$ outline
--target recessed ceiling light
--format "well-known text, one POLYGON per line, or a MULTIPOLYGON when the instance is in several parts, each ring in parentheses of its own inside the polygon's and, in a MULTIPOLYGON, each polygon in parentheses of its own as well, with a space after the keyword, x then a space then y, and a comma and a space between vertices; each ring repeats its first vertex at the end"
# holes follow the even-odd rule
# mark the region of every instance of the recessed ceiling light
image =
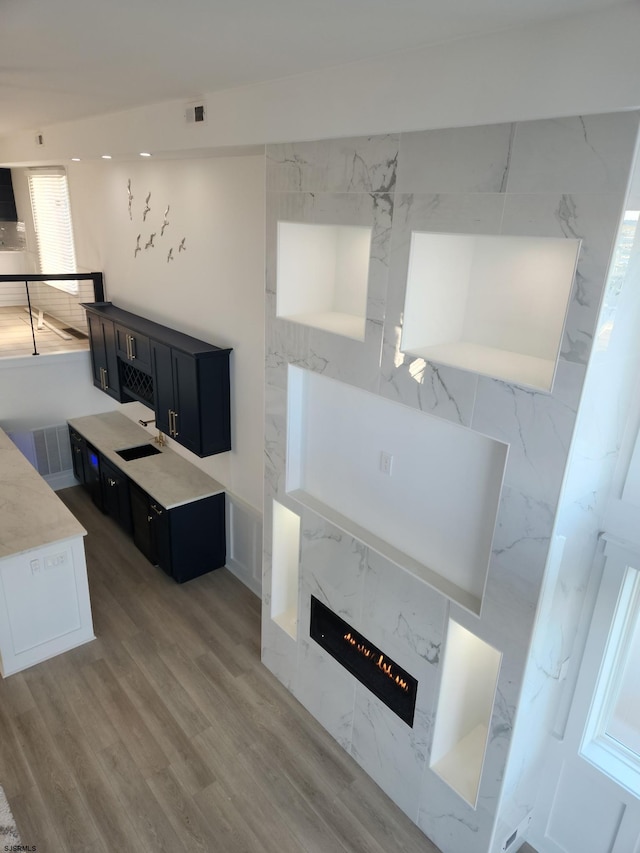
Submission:
POLYGON ((77 157, 72 157, 71 160, 75 162, 79 162, 81 158, 77 157))
POLYGON ((139 156, 144 157, 149 157, 152 155, 148 152, 140 152, 139 156))
POLYGON ((112 159, 111 155, 107 155, 102 155, 102 159, 104 159, 108 160, 112 159))

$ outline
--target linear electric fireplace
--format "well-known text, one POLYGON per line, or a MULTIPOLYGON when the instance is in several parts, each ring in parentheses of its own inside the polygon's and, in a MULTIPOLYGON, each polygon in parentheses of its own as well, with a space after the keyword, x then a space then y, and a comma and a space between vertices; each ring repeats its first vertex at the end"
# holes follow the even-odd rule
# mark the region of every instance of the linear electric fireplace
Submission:
POLYGON ((413 726, 418 681, 316 598, 312 594, 311 603, 310 636, 326 651, 407 724, 413 726))

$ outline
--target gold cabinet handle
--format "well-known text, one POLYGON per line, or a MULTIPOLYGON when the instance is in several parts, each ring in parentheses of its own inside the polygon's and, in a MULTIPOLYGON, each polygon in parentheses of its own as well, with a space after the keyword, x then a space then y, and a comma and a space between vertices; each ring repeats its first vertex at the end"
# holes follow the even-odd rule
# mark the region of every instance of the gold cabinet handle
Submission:
POLYGON ((101 375, 101 386, 103 391, 106 391, 108 388, 108 383, 107 379, 108 375, 106 369, 101 367, 100 369, 101 375))
POLYGON ((177 413, 173 410, 169 409, 169 433, 172 437, 176 437, 178 435, 177 426, 177 413))
POLYGON ((116 481, 112 478, 108 478, 108 482, 111 487, 113 487, 117 485, 117 481, 116 481))
POLYGON ((149 523, 152 522, 153 518, 153 516, 149 515, 147 516, 147 520, 149 523))
POLYGON ((157 515, 162 515, 162 510, 157 508, 157 506, 153 504, 152 503, 151 508, 157 515))

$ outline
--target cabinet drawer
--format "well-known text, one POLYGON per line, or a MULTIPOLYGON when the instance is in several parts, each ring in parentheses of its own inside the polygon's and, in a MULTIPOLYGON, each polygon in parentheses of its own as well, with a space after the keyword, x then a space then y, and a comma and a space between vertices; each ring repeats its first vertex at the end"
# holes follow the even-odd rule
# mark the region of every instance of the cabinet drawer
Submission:
POLYGON ((140 370, 150 372, 151 367, 149 338, 139 333, 125 327, 115 324, 116 346, 118 357, 124 361, 131 362, 140 370))

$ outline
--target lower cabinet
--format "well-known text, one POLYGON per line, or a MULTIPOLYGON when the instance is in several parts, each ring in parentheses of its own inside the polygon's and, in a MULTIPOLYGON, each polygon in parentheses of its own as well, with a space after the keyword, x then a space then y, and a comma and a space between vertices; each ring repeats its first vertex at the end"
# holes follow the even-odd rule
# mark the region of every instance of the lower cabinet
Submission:
POLYGON ((74 474, 91 496, 94 503, 105 513, 112 517, 133 539, 136 545, 151 563, 158 566, 179 584, 226 565, 225 504, 225 492, 202 498, 168 509, 160 504, 89 443, 70 426, 70 434, 74 474))
POLYGON ((130 483, 131 509, 134 542, 151 563, 157 565, 177 582, 182 583, 223 566, 226 560, 225 519, 225 502, 223 493, 198 500, 167 510, 134 483, 130 483))

